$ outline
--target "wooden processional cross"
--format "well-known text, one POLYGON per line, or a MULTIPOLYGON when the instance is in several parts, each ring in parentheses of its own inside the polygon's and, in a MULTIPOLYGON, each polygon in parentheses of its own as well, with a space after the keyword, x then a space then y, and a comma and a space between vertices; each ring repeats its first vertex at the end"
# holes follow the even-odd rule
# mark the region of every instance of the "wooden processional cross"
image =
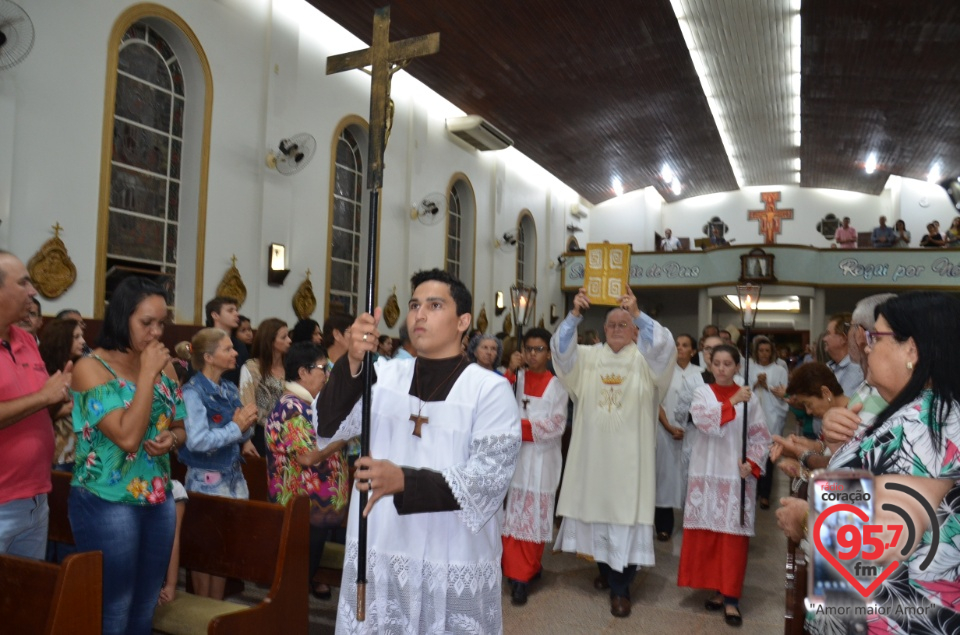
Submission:
MULTIPOLYGON (((374 314, 375 303, 374 293, 377 258, 379 193, 383 182, 383 158, 387 135, 392 122, 392 102, 389 97, 392 74, 403 68, 414 58, 435 53, 439 50, 439 33, 393 42, 389 42, 390 10, 388 5, 375 11, 371 47, 366 49, 328 57, 326 75, 357 69, 371 74, 367 186, 369 193, 369 226, 367 234, 367 273, 365 299, 366 313, 374 314)), ((369 488, 359 491, 359 514, 357 520, 357 536, 358 544, 356 589, 357 593, 356 618, 361 622, 365 620, 365 595, 367 580, 367 520, 363 515, 372 486, 372 481, 367 481, 369 488)), ((373 354, 367 351, 363 365, 363 383, 360 443, 360 454, 365 457, 370 455, 370 428, 373 375, 373 354)), ((416 422, 418 431, 422 422, 416 422)))
POLYGON ((782 219, 793 219, 794 209, 779 209, 775 206, 781 199, 781 192, 761 192, 760 197, 761 201, 765 203, 765 208, 761 210, 748 210, 748 220, 760 220, 759 233, 764 236, 765 244, 776 244, 775 236, 782 233, 782 219))
POLYGON ((382 187, 383 158, 388 126, 392 123, 392 111, 388 118, 390 86, 393 73, 403 68, 414 58, 433 54, 439 51, 440 33, 434 33, 395 42, 389 42, 390 10, 388 5, 377 10, 374 16, 372 42, 370 48, 328 57, 326 73, 328 75, 350 70, 361 70, 371 75, 367 189, 376 191, 382 187))

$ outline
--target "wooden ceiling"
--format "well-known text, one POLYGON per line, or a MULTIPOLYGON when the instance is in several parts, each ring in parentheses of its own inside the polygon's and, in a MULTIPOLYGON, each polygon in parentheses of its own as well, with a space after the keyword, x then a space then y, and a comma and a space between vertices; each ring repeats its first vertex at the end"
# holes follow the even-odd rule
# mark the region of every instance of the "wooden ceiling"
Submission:
MULTIPOLYGON (((391 40, 441 32, 440 54, 415 60, 406 71, 469 114, 480 115, 511 137, 519 149, 594 204, 613 197, 612 178, 619 177, 626 192, 653 185, 667 201, 738 188, 738 182, 670 0, 486 0, 392 0, 391 4, 391 40), (665 162, 681 177, 683 188, 678 198, 658 176, 665 162)), ((735 153, 744 185, 777 185, 764 179, 794 180, 783 170, 768 167, 801 158, 800 184, 879 194, 889 173, 923 179, 937 160, 945 177, 960 173, 960 4, 930 0, 803 0, 800 10, 802 30, 801 147, 796 148, 782 126, 767 125, 744 98, 722 103, 724 116, 739 121, 742 131, 735 153), (878 170, 866 176, 862 165, 870 151, 878 152, 878 170)), ((785 14, 792 10, 790 0, 674 0, 686 8, 685 20, 703 30, 696 39, 710 45, 708 68, 746 95, 767 95, 766 110, 781 114, 790 108, 764 90, 771 83, 790 84, 789 67, 761 64, 746 74, 742 66, 767 48, 724 54, 744 40, 768 40, 766 30, 782 30, 782 22, 760 23, 756 7, 785 14)), ((307 0, 366 43, 370 41, 373 13, 388 0, 307 0)))

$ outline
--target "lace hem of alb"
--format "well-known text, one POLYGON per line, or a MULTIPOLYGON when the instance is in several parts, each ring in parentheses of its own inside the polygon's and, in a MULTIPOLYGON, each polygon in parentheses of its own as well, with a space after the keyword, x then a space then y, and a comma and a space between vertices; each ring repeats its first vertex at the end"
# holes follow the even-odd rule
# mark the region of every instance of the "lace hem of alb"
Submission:
POLYGON ((507 500, 507 509, 502 534, 524 541, 541 543, 550 541, 553 536, 553 518, 555 494, 528 491, 520 488, 511 488, 507 500))
POLYGON ((461 509, 456 512, 459 518, 473 533, 477 533, 502 506, 504 497, 515 470, 519 447, 521 440, 519 435, 506 434, 476 438, 471 442, 470 457, 467 462, 444 469, 442 473, 461 509))
POLYGON ((501 573, 499 560, 461 564, 439 563, 413 559, 402 554, 383 553, 371 548, 368 554, 367 614, 364 622, 356 621, 356 572, 358 549, 357 541, 348 541, 344 568, 344 587, 340 593, 337 633, 391 633, 402 634, 423 633, 436 634, 449 633, 496 634, 502 632, 501 595, 501 573))

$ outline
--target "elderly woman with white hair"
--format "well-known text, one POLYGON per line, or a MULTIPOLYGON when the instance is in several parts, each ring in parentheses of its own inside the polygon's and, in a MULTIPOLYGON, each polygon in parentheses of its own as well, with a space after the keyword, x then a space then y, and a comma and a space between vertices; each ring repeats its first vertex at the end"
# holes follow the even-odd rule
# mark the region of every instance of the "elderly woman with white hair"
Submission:
POLYGON ((474 336, 470 341, 467 347, 467 356, 469 361, 477 364, 485 369, 501 374, 497 369, 496 365, 502 357, 503 345, 499 339, 492 335, 480 333, 474 336))

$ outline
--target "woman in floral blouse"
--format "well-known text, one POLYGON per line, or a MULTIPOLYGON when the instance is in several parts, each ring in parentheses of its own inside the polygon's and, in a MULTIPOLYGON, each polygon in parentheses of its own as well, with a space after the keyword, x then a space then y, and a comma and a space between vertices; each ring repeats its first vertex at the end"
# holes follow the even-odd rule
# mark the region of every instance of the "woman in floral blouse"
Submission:
MULTIPOLYGON (((312 578, 319 564, 329 530, 340 525, 346 513, 349 492, 346 462, 341 451, 345 444, 341 442, 331 444, 321 451, 318 446, 311 404, 326 384, 327 353, 321 346, 308 342, 300 342, 290 347, 285 360, 285 391, 267 421, 266 434, 269 493, 272 501, 286 506, 297 494, 310 496, 310 535, 309 574, 312 578)), ((326 584, 312 589, 314 596, 327 600, 332 593, 326 584)))
MULTIPOLYGON (((850 410, 840 411, 855 451, 837 450, 836 456, 850 456, 844 464, 829 467, 863 468, 872 472, 876 477, 873 523, 889 529, 877 535, 888 546, 876 561, 882 568, 895 559, 901 563, 870 598, 884 610, 867 616, 869 633, 954 634, 960 632, 960 582, 956 573, 960 557, 960 473, 960 360, 950 346, 943 346, 943 335, 960 333, 960 299, 937 292, 914 292, 895 297, 877 307, 875 329, 867 332, 868 373, 866 379, 888 405, 871 423, 860 429, 860 417, 850 410), (929 515, 911 494, 886 489, 888 482, 906 486, 919 494, 937 515, 938 527, 930 527, 929 515), (894 533, 889 526, 905 523, 888 505, 900 507, 910 516, 918 538, 913 541, 913 531, 894 533), (912 554, 900 555, 911 540, 912 554)), ((788 536, 798 540, 807 503, 798 499, 781 499, 785 506, 777 513, 780 526, 788 536)), ((816 633, 846 633, 846 626, 834 615, 818 615, 808 629, 816 633)), ((805 524, 813 527, 815 519, 809 516, 805 524)))
POLYGON ((182 422, 184 408, 169 352, 161 342, 168 313, 164 290, 151 280, 134 276, 121 282, 112 295, 93 355, 79 360, 73 371, 73 426, 78 436, 74 476, 68 505, 69 517, 78 550, 103 552, 103 634, 151 634, 154 609, 164 580, 174 536, 175 511, 171 493, 169 452, 186 439, 181 426, 175 430, 171 424, 182 422))

